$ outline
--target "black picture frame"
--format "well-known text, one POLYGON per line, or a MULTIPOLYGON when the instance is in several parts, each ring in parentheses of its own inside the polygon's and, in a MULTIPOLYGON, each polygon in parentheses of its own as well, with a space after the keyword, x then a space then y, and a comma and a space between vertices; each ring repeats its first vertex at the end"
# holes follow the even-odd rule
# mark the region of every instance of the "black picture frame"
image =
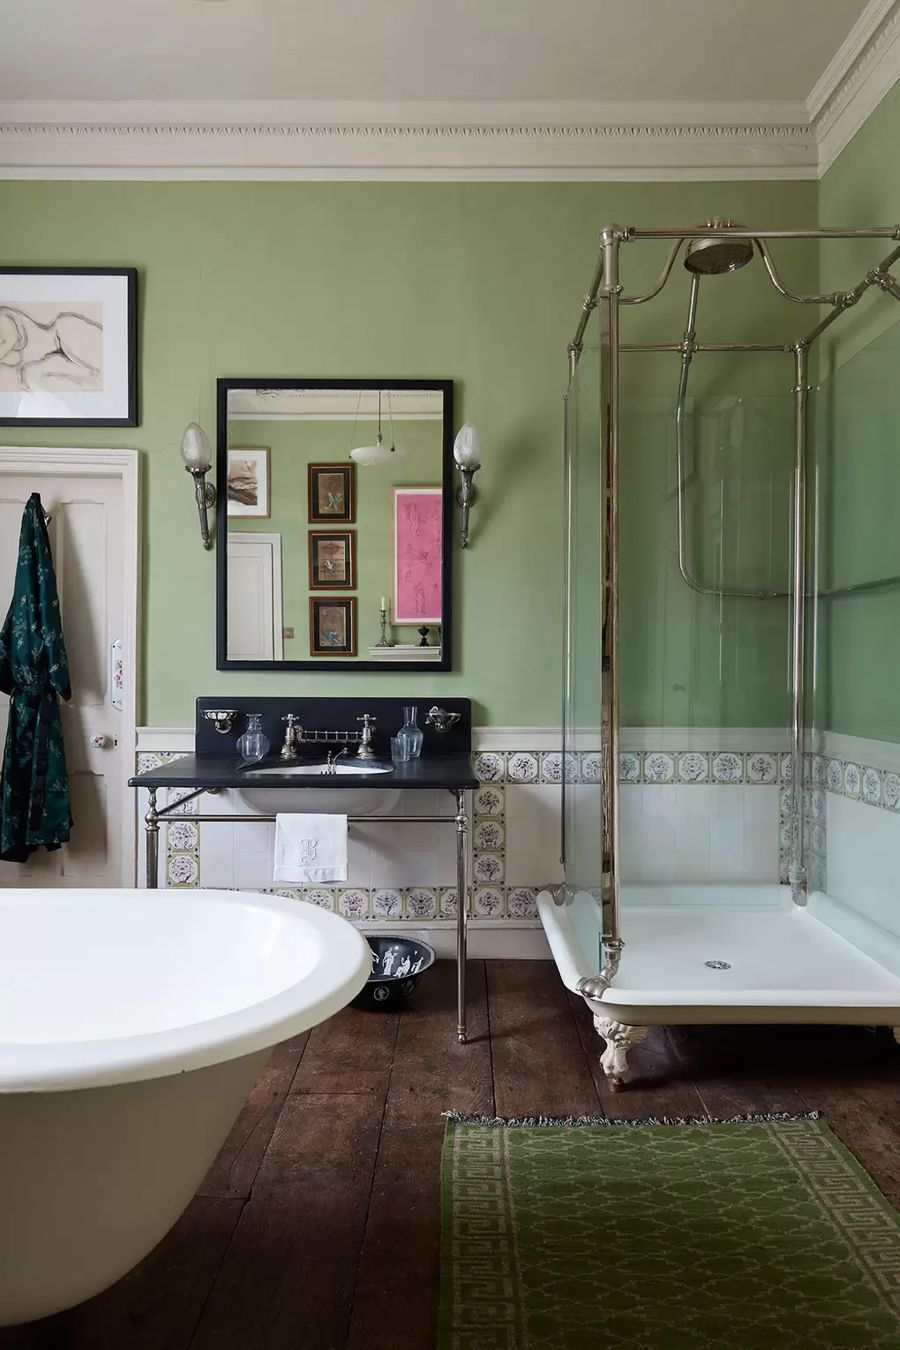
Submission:
POLYGON ((309 635, 310 655, 316 665, 321 665, 321 658, 346 660, 355 658, 357 651, 357 596, 314 595, 309 597, 309 635), (326 608, 343 610, 346 641, 340 647, 320 644, 320 612, 326 608))
POLYGON ((308 582, 310 591, 355 590, 357 586, 356 569, 356 529, 345 530, 310 530, 308 536, 308 582), (343 543, 346 562, 345 574, 338 579, 328 579, 319 569, 319 550, 321 543, 343 543))
POLYGON ((354 524, 356 520, 356 465, 352 462, 314 462, 307 465, 308 523, 318 525, 347 525, 354 524), (328 512, 321 509, 319 480, 324 477, 340 477, 343 481, 343 494, 344 510, 328 512))
POLYGON ((138 270, 133 267, 41 266, 0 266, 0 311, 3 307, 2 280, 4 276, 47 276, 122 277, 126 280, 126 306, 125 325, 128 350, 126 355, 127 415, 116 417, 36 417, 0 416, 0 426, 65 427, 134 427, 139 425, 138 386, 137 314, 138 298, 138 270))
POLYGON ((216 669, 223 670, 273 671, 298 670, 380 672, 384 674, 400 674, 451 671, 453 648, 452 546, 456 484, 453 454, 454 424, 454 381, 447 379, 357 379, 256 377, 220 377, 217 381, 217 441, 216 458, 217 482, 225 483, 227 473, 228 425, 228 395, 231 390, 405 390, 440 393, 442 400, 442 453, 441 457, 442 517, 442 598, 441 655, 437 661, 395 660, 390 661, 334 659, 319 657, 271 661, 239 660, 227 656, 227 550, 224 544, 228 529, 226 492, 219 492, 216 505, 217 556, 216 565, 216 669))

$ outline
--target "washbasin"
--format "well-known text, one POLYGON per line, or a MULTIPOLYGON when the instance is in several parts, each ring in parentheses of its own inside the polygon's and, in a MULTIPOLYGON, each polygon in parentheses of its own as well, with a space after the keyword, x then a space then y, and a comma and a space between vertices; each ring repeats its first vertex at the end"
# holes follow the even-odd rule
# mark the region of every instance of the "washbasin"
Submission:
POLYGON ((393 766, 354 761, 348 763, 318 764, 299 763, 271 764, 263 768, 243 770, 244 776, 258 786, 241 787, 236 790, 243 802, 253 810, 266 815, 290 812, 319 814, 336 813, 357 816, 389 813, 400 800, 400 788, 321 787, 283 787, 265 786, 265 778, 292 778, 327 777, 331 779, 391 774, 393 766))
POLYGON ((388 773, 392 772, 392 767, 388 766, 354 762, 350 764, 341 763, 332 765, 324 764, 290 764, 259 769, 246 769, 246 777, 255 778, 269 776, 305 777, 310 776, 363 776, 388 773))

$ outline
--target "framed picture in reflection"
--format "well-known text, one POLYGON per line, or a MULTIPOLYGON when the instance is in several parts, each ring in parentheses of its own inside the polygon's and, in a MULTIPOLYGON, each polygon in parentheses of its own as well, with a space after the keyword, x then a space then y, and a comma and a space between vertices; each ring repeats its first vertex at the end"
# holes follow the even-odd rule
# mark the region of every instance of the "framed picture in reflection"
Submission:
POLYGON ((357 611, 357 601, 355 597, 310 597, 309 604, 310 626, 310 654, 314 657, 355 657, 357 649, 356 627, 357 611))
POLYGON ((344 462, 332 463, 309 463, 308 468, 308 523, 334 524, 355 522, 355 464, 344 462))
POLYGON ((309 588, 313 590, 334 589, 356 589, 355 529, 337 532, 309 531, 309 588))

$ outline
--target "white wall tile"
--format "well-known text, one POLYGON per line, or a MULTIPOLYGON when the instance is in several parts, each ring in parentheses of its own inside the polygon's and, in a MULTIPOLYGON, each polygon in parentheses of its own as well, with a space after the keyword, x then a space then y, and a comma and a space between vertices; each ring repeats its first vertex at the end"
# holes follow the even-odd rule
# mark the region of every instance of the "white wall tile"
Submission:
POLYGON ((900 814, 869 806, 859 800, 844 798, 829 792, 826 806, 827 844, 826 888, 829 894, 895 934, 900 934, 900 814))
POLYGON ((560 843, 559 809, 560 793, 558 785, 530 784, 509 784, 506 789, 506 881, 509 886, 533 886, 556 883, 562 879, 562 869, 559 861, 560 843))

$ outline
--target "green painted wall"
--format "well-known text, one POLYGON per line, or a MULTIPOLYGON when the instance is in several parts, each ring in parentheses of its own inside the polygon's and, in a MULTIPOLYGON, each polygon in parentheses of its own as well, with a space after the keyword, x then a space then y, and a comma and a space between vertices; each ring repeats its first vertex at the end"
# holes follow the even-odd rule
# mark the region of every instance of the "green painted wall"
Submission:
MULTIPOLYGON (((815 460, 818 477, 817 535, 821 586, 836 587, 900 573, 900 533, 897 504, 900 499, 900 304, 875 291, 836 324, 821 354, 815 423, 815 460)), ((821 601, 817 607, 816 680, 813 720, 817 728, 900 743, 900 701, 896 673, 900 665, 900 587, 821 601)), ((820 183, 820 222, 825 225, 889 224, 900 220, 900 179, 895 171, 900 130, 900 85, 887 95, 820 183)), ((821 276, 824 287, 850 287, 891 249, 891 242, 843 241, 820 245, 821 276)))
MULTIPOLYGON (((235 517, 229 521, 229 531, 279 533, 282 539, 283 626, 295 628, 295 637, 284 641, 285 659, 310 660, 309 596, 356 595, 358 603, 358 659, 370 659, 366 649, 380 638, 380 597, 392 597, 392 507, 394 486, 441 486, 442 430, 440 422, 408 420, 395 423, 395 442, 406 456, 388 467, 356 467, 356 517, 353 525, 308 523, 307 464, 318 462, 347 462, 351 446, 375 442, 375 426, 371 423, 309 421, 291 422, 241 419, 230 424, 230 443, 269 447, 271 517, 235 517), (311 593, 308 583, 308 539, 310 531, 353 530, 356 544, 357 586, 330 592, 319 589, 311 593)), ((393 630, 395 642, 419 642, 414 626, 404 625, 393 630)), ((437 634, 432 632, 431 643, 436 644, 437 634)))
MULTIPOLYGON (((477 722, 499 725, 556 724, 560 695, 561 457, 565 353, 596 256, 598 230, 611 220, 664 224, 727 214, 752 222, 807 223, 816 217, 815 183, 500 184, 104 183, 0 183, 0 255, 8 263, 137 265, 141 271, 142 424, 137 429, 1 429, 3 444, 135 446, 144 450, 144 720, 151 724, 188 724, 196 693, 351 693, 362 678, 373 692, 472 696, 477 722), (217 375, 450 377, 457 381, 457 420, 477 423, 486 449, 470 552, 454 554, 456 670, 448 674, 263 675, 214 670, 214 558, 199 547, 193 498, 176 450, 181 430, 192 417, 214 429, 214 382, 217 375)), ((713 281, 701 328, 709 338, 771 335, 782 309, 747 271, 713 281)), ((626 316, 631 337, 681 336, 685 293, 683 286, 626 316)), ((624 249, 625 281, 630 288, 648 284, 659 268, 664 247, 648 244, 624 249)), ((670 393, 675 362, 650 358, 641 374, 625 376, 631 392, 670 393)), ((722 372, 719 393, 774 387, 762 364, 752 372, 722 372)), ((815 280, 815 258, 809 249, 797 264, 797 284, 815 280)), ((652 517, 637 526, 654 547, 652 517)), ((716 382, 708 365, 696 392, 716 382)))

